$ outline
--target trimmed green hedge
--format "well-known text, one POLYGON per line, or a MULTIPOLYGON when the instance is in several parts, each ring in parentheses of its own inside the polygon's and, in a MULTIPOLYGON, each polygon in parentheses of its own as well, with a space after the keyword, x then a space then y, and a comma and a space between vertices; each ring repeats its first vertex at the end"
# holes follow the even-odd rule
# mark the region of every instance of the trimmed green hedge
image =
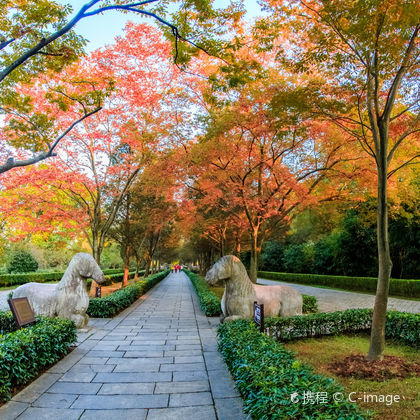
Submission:
MULTIPOLYGON (((286 341, 295 339, 339 334, 344 333, 352 333, 366 331, 370 331, 373 312, 371 309, 349 309, 349 310, 326 313, 311 314, 304 316, 299 316, 272 318, 266 318, 265 322, 265 326, 269 331, 269 335, 281 341, 286 341)), ((387 312, 386 329, 385 334, 387 338, 393 339, 414 347, 420 347, 420 314, 416 314, 394 311, 387 312)))
MULTIPOLYGON (((112 274, 108 274, 104 273, 106 278, 106 281, 101 285, 105 286, 110 285, 114 283, 122 282, 124 277, 124 272, 121 272, 121 269, 120 272, 112 274)), ((134 276, 136 271, 130 271, 129 274, 129 278, 133 277, 134 276)), ((143 275, 145 271, 146 270, 139 271, 139 275, 143 275)))
POLYGON ((90 317, 105 318, 109 318, 114 316, 121 311, 129 306, 142 295, 169 274, 169 270, 168 270, 149 276, 145 279, 137 282, 135 284, 116 291, 110 295, 103 298, 90 298, 87 313, 90 317))
MULTIPOLYGON (((369 277, 358 277, 338 276, 324 275, 308 274, 286 273, 258 271, 258 276, 261 278, 301 284, 324 286, 352 291, 359 291, 376 293, 377 278, 369 277)), ((394 296, 411 297, 420 298, 420 280, 400 279, 390 279, 389 295, 394 296)))
POLYGON ((38 273, 36 272, 34 273, 7 274, 0 275, 0 287, 3 287, 24 284, 30 282, 35 282, 42 283, 50 281, 59 281, 61 278, 64 272, 38 273))
POLYGON ((244 399, 245 411, 251 414, 252 418, 260 420, 277 419, 363 419, 367 416, 354 404, 347 401, 337 402, 332 401, 335 392, 345 393, 343 387, 330 378, 313 373, 312 369, 296 360, 291 352, 285 349, 282 345, 271 338, 259 332, 253 323, 248 320, 239 320, 220 325, 218 330, 219 340, 219 349, 236 383, 237 387, 244 399), (328 401, 324 403, 304 403, 303 398, 309 391, 314 395, 326 395, 328 401), (294 394, 298 401, 292 402, 290 397, 294 394))
MULTIPOLYGON (((36 272, 32 273, 6 274, 0 275, 0 287, 4 287, 24 284, 30 282, 35 282, 42 283, 52 281, 60 281, 65 271, 58 271, 56 272, 42 273, 36 272)), ((106 276, 107 280, 103 285, 110 285, 111 283, 115 283, 119 281, 122 281, 124 272, 120 269, 109 269, 107 270, 103 270, 104 275, 106 276)), ((144 274, 144 269, 138 273, 140 274, 144 274)), ((129 273, 131 275, 135 274, 135 270, 129 273)))
MULTIPOLYGON (((124 277, 124 272, 120 272, 122 271, 120 269, 119 273, 111 274, 107 274, 104 272, 106 279, 101 285, 102 286, 109 286, 114 283, 122 282, 124 277)), ((92 283, 92 279, 87 279, 86 282, 86 287, 89 291, 92 283)), ((130 271, 129 274, 129 279, 135 275, 135 271, 130 271)), ((139 276, 140 275, 144 274, 145 270, 141 270, 140 272, 139 270, 139 276)))
POLYGON ((217 316, 222 313, 221 308, 221 304, 220 300, 210 289, 208 285, 202 277, 188 270, 184 270, 184 271, 190 279, 195 289, 198 296, 200 302, 200 306, 204 312, 206 316, 217 316))
POLYGON ((70 347, 76 340, 76 328, 74 323, 68 320, 57 318, 52 319, 40 317, 35 325, 31 326, 15 331, 16 326, 10 325, 5 328, 6 324, 10 324, 10 320, 11 314, 0 312, 0 323, 5 332, 9 327, 12 331, 0 334, 0 401, 8 401, 14 388, 22 386, 26 384, 43 370, 60 359, 63 356, 69 352, 70 347))

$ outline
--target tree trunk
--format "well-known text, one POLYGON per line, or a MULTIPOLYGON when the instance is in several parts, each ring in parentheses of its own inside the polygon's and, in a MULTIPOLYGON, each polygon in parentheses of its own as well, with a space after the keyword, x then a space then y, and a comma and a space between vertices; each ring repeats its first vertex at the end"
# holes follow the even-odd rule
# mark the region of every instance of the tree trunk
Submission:
POLYGON ((385 346, 385 331, 386 315, 389 287, 389 282, 392 266, 392 262, 390 256, 388 229, 387 187, 387 177, 386 146, 381 154, 381 158, 377 157, 378 165, 378 195, 377 218, 377 235, 379 271, 372 323, 370 346, 367 358, 370 360, 380 360, 385 346))
POLYGON ((257 281, 258 263, 258 253, 259 255, 258 245, 257 240, 258 242, 258 232, 255 228, 251 233, 251 252, 250 263, 249 276, 252 283, 256 283, 257 281))
POLYGON ((148 256, 146 260, 145 274, 144 277, 147 277, 150 273, 151 262, 152 260, 150 256, 148 256))
POLYGON ((124 259, 124 274, 123 278, 122 287, 126 287, 128 283, 129 272, 130 258, 130 246, 128 245, 127 244, 125 248, 124 259))
POLYGON ((136 256, 136 269, 134 280, 135 282, 138 281, 140 266, 141 261, 137 256, 138 255, 134 255, 136 256))
MULTIPOLYGON (((98 241, 98 238, 96 232, 92 232, 92 255, 97 263, 100 265, 101 251, 98 241)), ((95 296, 96 288, 100 285, 92 279, 91 286, 89 293, 90 296, 94 297, 95 296)))
POLYGON ((234 254, 234 255, 238 257, 240 256, 241 248, 241 239, 239 233, 237 232, 235 236, 234 254))
POLYGON ((226 241, 226 233, 227 227, 225 226, 222 228, 220 228, 219 237, 219 242, 220 258, 221 258, 225 255, 226 241))

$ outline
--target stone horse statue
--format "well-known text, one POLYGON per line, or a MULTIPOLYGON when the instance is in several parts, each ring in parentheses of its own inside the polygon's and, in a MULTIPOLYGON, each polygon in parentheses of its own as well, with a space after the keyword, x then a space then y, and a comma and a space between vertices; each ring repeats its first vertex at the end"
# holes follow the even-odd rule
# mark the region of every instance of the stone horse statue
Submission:
POLYGON ((205 279, 210 286, 220 285, 224 280, 225 289, 221 304, 222 311, 225 318, 224 321, 229 321, 241 318, 251 318, 253 315, 253 304, 255 300, 260 304, 264 304, 264 310, 265 316, 289 316, 302 314, 302 295, 292 287, 281 285, 266 286, 253 284, 250 280, 243 264, 236 256, 228 255, 219 259, 207 273, 205 279))
POLYGON ((23 297, 27 297, 30 304, 35 314, 49 317, 53 317, 57 316, 69 319, 75 322, 77 328, 81 328, 87 325, 88 319, 86 313, 89 303, 89 299, 86 288, 86 279, 90 278, 94 279, 97 283, 103 283, 105 279, 104 275, 99 266, 91 255, 86 253, 78 253, 72 259, 62 278, 58 284, 45 284, 32 282, 24 284, 15 289, 13 293, 13 298, 23 297))

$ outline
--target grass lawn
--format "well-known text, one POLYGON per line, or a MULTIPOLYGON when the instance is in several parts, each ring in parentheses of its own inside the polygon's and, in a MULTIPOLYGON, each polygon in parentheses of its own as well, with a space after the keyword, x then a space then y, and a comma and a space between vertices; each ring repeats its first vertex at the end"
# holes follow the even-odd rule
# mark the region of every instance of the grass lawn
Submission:
MULTIPOLYGON (((345 387, 346 393, 356 392, 352 398, 357 400, 358 396, 364 400, 365 394, 380 395, 399 395, 401 400, 388 405, 384 402, 369 402, 357 401, 357 404, 373 413, 375 419, 412 419, 419 418, 420 406, 420 377, 410 377, 402 379, 389 379, 381 382, 347 377, 336 376, 329 370, 328 365, 335 361, 343 359, 351 354, 367 354, 369 345, 369 336, 340 336, 301 340, 285 344, 286 348, 296 353, 297 359, 313 367, 316 372, 333 377, 345 387)), ((408 362, 420 362, 420 355, 417 349, 388 342, 384 355, 397 356, 408 362)))

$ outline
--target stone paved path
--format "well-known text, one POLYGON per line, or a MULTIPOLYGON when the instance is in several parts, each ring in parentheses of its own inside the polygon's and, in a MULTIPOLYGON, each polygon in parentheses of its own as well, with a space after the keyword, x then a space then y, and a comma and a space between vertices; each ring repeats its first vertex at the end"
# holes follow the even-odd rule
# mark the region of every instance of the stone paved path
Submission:
POLYGON ((17 395, 0 409, 0 420, 24 419, 37 420, 45 419, 52 420, 94 419, 99 420, 178 420, 240 420, 248 418, 243 414, 242 401, 222 359, 217 351, 216 327, 218 319, 205 318, 199 306, 197 298, 190 281, 184 272, 170 275, 129 308, 113 319, 94 319, 90 321, 91 330, 79 334, 79 344, 76 349, 17 395))
MULTIPOLYGON (((298 290, 303 294, 314 296, 317 298, 319 310, 322 312, 330 312, 354 308, 373 308, 374 302, 374 295, 343 291, 309 286, 269 280, 263 279, 258 279, 258 283, 263 284, 280 284, 292 286, 298 290)), ((400 311, 416 313, 420 313, 420 301, 395 298, 389 298, 388 303, 388 310, 394 309, 400 311)))

